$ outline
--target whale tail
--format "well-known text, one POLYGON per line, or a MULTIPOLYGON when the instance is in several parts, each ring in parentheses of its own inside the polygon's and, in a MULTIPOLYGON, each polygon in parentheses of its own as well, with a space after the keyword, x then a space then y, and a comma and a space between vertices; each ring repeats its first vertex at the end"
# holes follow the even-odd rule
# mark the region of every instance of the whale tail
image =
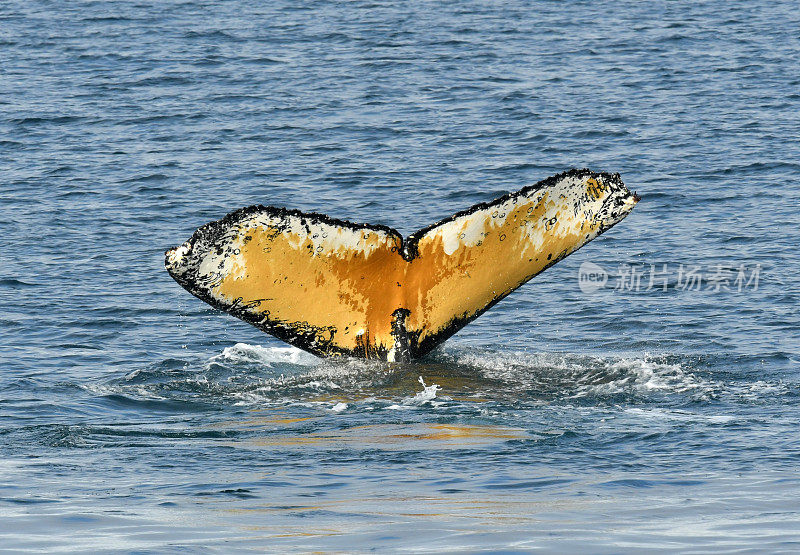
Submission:
POLYGON ((618 174, 594 173, 588 170, 571 170, 487 203, 481 203, 404 238, 396 231, 385 226, 355 224, 316 214, 263 206, 246 207, 199 228, 187 242, 166 252, 165 266, 172 277, 193 295, 293 345, 319 356, 343 355, 394 361, 411 360, 427 353, 521 285, 623 219, 639 199, 624 186, 618 174))

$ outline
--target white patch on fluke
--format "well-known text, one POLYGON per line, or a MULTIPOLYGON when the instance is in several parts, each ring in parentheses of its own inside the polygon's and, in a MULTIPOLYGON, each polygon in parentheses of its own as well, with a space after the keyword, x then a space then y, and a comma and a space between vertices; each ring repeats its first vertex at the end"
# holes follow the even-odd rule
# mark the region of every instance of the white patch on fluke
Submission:
POLYGON ((167 257, 168 267, 177 275, 183 275, 186 270, 186 266, 183 265, 184 259, 190 250, 189 244, 187 242, 167 252, 167 257))
POLYGON ((381 242, 371 240, 378 237, 387 238, 387 232, 371 229, 351 229, 305 218, 294 216, 279 220, 268 215, 252 218, 246 225, 253 228, 274 228, 280 225, 285 227, 288 222, 288 227, 282 230, 281 234, 294 249, 301 249, 308 240, 311 244, 314 255, 322 253, 326 255, 348 255, 354 251, 358 251, 368 257, 379 247, 381 242))
POLYGON ((441 240, 445 254, 449 256, 464 246, 476 246, 486 235, 485 231, 486 215, 486 211, 480 211, 470 216, 465 222, 457 220, 446 223, 434 232, 434 236, 438 236, 441 240))

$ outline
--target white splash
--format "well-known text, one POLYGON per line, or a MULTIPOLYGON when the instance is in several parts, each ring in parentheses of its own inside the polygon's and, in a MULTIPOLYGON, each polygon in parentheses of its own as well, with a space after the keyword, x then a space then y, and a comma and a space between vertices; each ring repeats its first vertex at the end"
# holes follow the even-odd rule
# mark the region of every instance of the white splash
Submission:
POLYGON ((423 391, 419 392, 412 397, 404 398, 401 404, 394 404, 385 408, 388 410, 396 410, 418 406, 429 403, 434 407, 440 406, 443 403, 435 401, 437 393, 441 388, 438 384, 426 385, 421 375, 418 380, 423 387, 423 391))
POLYGON ((428 386, 425 383, 422 376, 419 376, 418 379, 419 383, 423 386, 423 391, 416 394, 413 400, 420 404, 425 402, 430 401, 436 398, 436 394, 441 388, 439 385, 435 384, 428 386))
POLYGON ((578 354, 510 352, 488 353, 467 350, 453 353, 453 362, 475 367, 488 377, 515 384, 521 389, 528 389, 555 394, 565 398, 579 398, 625 394, 651 395, 656 394, 678 394, 689 395, 697 399, 705 399, 720 393, 722 384, 700 375, 684 364, 652 358, 648 355, 629 357, 602 357, 578 354))
POLYGON ((605 370, 613 375, 617 375, 621 377, 606 383, 582 387, 574 397, 580 397, 591 394, 605 394, 609 395, 631 391, 637 391, 641 393, 660 391, 679 393, 705 390, 709 384, 693 373, 684 371, 680 364, 672 364, 656 363, 645 358, 623 359, 608 365, 605 370))
POLYGON ((315 366, 321 363, 320 359, 295 347, 266 347, 244 343, 237 343, 230 347, 226 347, 221 354, 212 358, 211 362, 221 359, 227 362, 236 363, 257 362, 269 367, 276 363, 286 363, 307 366, 315 366))

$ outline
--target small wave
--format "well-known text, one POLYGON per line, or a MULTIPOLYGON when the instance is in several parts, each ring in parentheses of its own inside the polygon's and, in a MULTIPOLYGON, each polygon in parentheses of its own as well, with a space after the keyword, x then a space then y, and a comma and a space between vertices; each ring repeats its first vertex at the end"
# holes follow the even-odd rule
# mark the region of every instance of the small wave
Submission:
POLYGON ((611 380, 605 383, 581 385, 574 396, 579 397, 591 395, 613 395, 630 392, 644 393, 661 391, 666 392, 681 393, 692 392, 704 396, 713 392, 715 388, 713 383, 699 378, 696 374, 684 371, 680 364, 666 364, 652 361, 645 359, 624 359, 607 365, 606 369, 611 380))
POLYGON ((135 370, 122 377, 115 377, 99 382, 85 384, 83 388, 94 395, 104 397, 110 404, 118 404, 121 398, 131 403, 159 401, 168 402, 195 403, 202 409, 210 404, 234 406, 273 403, 319 401, 330 397, 333 392, 342 389, 356 393, 362 385, 372 383, 368 376, 378 375, 378 364, 358 360, 324 361, 293 347, 268 347, 238 343, 205 360, 166 359, 157 364, 135 370))
POLYGON ((670 410, 659 408, 629 408, 624 411, 634 416, 662 421, 697 422, 703 422, 711 424, 725 424, 733 422, 737 420, 736 416, 721 414, 701 414, 694 412, 679 410, 670 410))
POLYGON ((784 397, 794 395, 800 395, 800 384, 794 383, 788 383, 781 381, 771 381, 759 380, 755 382, 739 382, 732 384, 729 388, 729 392, 736 400, 756 404, 771 402, 777 397, 784 397))
POLYGON ((320 359, 295 347, 265 347, 243 343, 237 343, 231 347, 224 348, 221 354, 211 359, 212 362, 222 360, 235 364, 243 362, 257 362, 271 367, 273 363, 282 363, 309 366, 316 366, 322 362, 320 359))
POLYGON ((242 60, 242 63, 248 64, 261 65, 272 65, 284 63, 281 59, 274 58, 263 56, 261 57, 257 57, 245 59, 242 60))
POLYGON ((222 40, 234 42, 239 42, 244 40, 230 33, 222 30, 206 30, 198 31, 190 30, 192 31, 185 32, 183 36, 188 39, 207 39, 222 40))
POLYGON ((19 118, 11 119, 10 123, 24 126, 24 125, 47 124, 61 124, 77 122, 85 120, 86 118, 81 116, 61 115, 43 115, 39 116, 30 116, 19 118))
POLYGON ((520 395, 543 399, 612 399, 616 401, 621 397, 652 397, 656 395, 688 395, 694 400, 703 400, 711 398, 718 392, 719 383, 700 377, 697 372, 684 368, 683 363, 669 361, 664 358, 638 357, 601 357, 589 355, 517 352, 511 353, 482 353, 466 350, 445 356, 457 363, 478 368, 486 377, 499 380, 514 388, 510 391, 516 398, 520 395))
POLYGON ((146 174, 128 178, 121 180, 121 183, 130 183, 153 182, 161 182, 169 180, 169 176, 161 173, 149 173, 151 174, 146 174))
POLYGON ((36 283, 31 283, 16 279, 12 278, 2 278, 0 281, 0 287, 5 287, 13 289, 32 287, 36 287, 40 285, 36 283))

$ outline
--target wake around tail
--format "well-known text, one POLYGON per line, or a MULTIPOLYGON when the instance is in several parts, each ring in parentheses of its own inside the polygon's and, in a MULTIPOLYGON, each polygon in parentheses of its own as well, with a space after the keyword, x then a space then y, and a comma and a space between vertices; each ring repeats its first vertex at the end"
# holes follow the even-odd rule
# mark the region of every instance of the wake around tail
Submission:
POLYGON ((481 203, 404 238, 395 230, 384 226, 357 224, 333 219, 323 215, 265 206, 246 207, 199 228, 187 242, 166 252, 165 266, 172 277, 193 295, 289 343, 319 356, 349 356, 394 361, 410 360, 424 355, 527 281, 625 218, 639 199, 625 187, 618 174, 595 173, 588 170, 571 170, 487 203, 481 203))

